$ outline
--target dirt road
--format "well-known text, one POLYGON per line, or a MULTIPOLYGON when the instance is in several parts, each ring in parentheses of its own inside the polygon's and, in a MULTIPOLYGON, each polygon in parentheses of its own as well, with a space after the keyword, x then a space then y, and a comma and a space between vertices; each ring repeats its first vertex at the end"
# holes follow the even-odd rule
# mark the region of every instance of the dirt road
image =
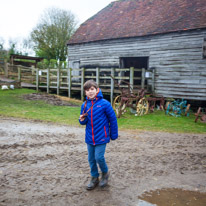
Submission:
POLYGON ((206 192, 206 135, 188 134, 177 134, 154 132, 120 132, 120 136, 118 140, 110 142, 107 147, 106 159, 110 170, 110 178, 109 186, 104 189, 97 188, 93 191, 88 191, 84 188, 89 179, 89 169, 87 158, 86 144, 84 142, 84 128, 77 127, 61 126, 53 124, 22 120, 0 117, 0 205, 40 205, 99 206, 136 206, 138 201, 138 196, 147 191, 164 188, 180 188, 195 191, 206 192))

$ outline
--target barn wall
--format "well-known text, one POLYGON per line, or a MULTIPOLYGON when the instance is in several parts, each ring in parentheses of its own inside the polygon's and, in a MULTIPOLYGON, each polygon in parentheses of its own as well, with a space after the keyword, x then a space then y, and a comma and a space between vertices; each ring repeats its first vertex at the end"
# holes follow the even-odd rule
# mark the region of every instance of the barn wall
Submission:
POLYGON ((73 61, 80 61, 80 67, 119 67, 119 57, 134 57, 149 56, 149 67, 155 67, 155 92, 163 95, 167 97, 181 98, 197 100, 206 100, 206 59, 203 59, 203 40, 206 35, 206 29, 203 30, 187 31, 179 33, 174 33, 145 37, 105 41, 91 43, 87 43, 79 45, 68 45, 69 53, 69 57, 68 55, 71 67, 73 61))

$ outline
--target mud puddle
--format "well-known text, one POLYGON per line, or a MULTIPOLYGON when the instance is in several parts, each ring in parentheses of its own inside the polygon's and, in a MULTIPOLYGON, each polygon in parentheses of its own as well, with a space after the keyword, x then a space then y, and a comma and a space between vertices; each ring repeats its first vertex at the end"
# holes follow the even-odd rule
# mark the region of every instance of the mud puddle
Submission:
POLYGON ((140 196, 140 200, 137 206, 163 206, 167 205, 174 206, 205 206, 206 204, 206 193, 202 193, 194 191, 190 191, 178 189, 164 189, 162 190, 158 190, 150 192, 144 193, 144 194, 140 196))

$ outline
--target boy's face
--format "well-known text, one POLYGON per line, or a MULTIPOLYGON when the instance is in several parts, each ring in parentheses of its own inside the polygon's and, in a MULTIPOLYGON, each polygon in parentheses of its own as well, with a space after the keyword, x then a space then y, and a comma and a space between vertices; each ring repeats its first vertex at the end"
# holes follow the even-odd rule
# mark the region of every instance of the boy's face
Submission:
POLYGON ((97 89, 96 88, 92 86, 92 87, 87 90, 85 90, 86 96, 90 99, 94 99, 97 93, 97 89))

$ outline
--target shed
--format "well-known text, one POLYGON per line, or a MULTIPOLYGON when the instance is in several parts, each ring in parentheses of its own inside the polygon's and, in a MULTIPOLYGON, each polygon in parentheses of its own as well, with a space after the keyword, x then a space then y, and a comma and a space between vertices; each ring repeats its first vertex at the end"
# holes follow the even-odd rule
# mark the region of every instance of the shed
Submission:
POLYGON ((37 67, 37 63, 43 61, 43 58, 41 57, 36 57, 23 55, 15 54, 11 54, 10 57, 10 61, 11 65, 20 65, 30 67, 32 66, 37 67))
POLYGON ((72 68, 79 68, 83 67, 90 68, 100 67, 107 68, 126 68, 130 67, 151 69, 155 69, 155 93, 161 94, 165 97, 182 98, 190 100, 197 100, 206 101, 206 0, 197 0, 193 1, 189 0, 119 0, 111 3, 81 25, 77 30, 68 43, 68 54, 69 66, 72 68))

